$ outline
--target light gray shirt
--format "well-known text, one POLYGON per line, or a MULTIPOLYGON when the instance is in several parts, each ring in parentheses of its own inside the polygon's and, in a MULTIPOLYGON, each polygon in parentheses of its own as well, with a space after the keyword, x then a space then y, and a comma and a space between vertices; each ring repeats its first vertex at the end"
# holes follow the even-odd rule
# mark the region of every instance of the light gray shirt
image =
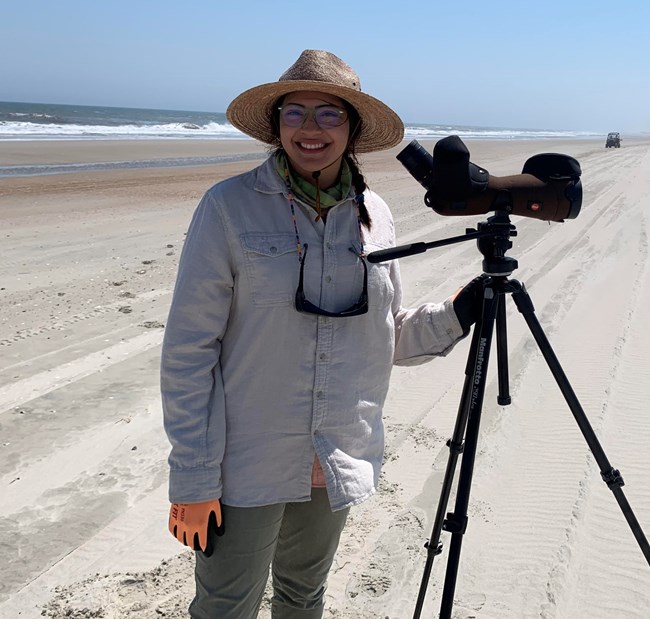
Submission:
MULTIPOLYGON (((161 383, 165 428, 171 444, 169 499, 176 504, 220 499, 229 506, 248 507, 310 499, 312 464, 316 453, 323 470, 333 511, 360 503, 376 492, 384 448, 382 413, 392 365, 418 364, 447 353, 463 335, 450 301, 407 309, 401 307, 401 287, 398 261, 368 264, 369 312, 364 315, 340 319, 298 313, 293 303, 299 275, 297 241, 285 184, 277 174, 272 157, 254 170, 215 185, 205 194, 193 216, 180 261, 178 277, 166 327, 161 360, 161 383)), ((308 245, 304 286, 307 299, 329 311, 341 311, 356 303, 362 290, 363 268, 357 253, 362 244, 367 253, 396 245, 392 213, 380 197, 366 189, 365 200, 373 225, 360 236, 356 207, 351 194, 329 210, 326 221, 316 221, 316 211, 294 198, 296 221, 301 242, 308 245)))

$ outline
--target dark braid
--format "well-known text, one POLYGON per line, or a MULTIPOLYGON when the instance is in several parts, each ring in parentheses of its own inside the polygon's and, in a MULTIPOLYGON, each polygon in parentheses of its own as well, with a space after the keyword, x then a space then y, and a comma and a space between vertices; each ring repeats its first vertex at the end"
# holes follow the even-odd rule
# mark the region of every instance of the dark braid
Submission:
POLYGON ((361 172, 358 160, 354 150, 359 137, 362 132, 362 121, 356 109, 346 101, 343 101, 348 112, 350 124, 350 135, 348 145, 344 157, 350 168, 352 175, 352 184, 355 189, 355 200, 358 206, 360 218, 363 225, 369 230, 371 229, 372 221, 364 200, 364 191, 368 188, 364 177, 361 172))
POLYGON ((360 170, 358 162, 352 150, 349 150, 345 157, 352 174, 352 184, 355 189, 355 199, 359 208, 359 213, 361 221, 369 231, 372 225, 372 221, 364 200, 364 192, 367 187, 365 179, 360 170))

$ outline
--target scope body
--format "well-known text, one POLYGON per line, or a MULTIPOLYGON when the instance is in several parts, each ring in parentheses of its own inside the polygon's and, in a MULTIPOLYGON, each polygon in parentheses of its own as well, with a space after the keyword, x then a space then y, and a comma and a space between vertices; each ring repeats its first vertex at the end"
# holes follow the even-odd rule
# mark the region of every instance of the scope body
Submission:
POLYGON ((511 214, 549 221, 561 222, 578 216, 582 202, 581 170, 578 161, 569 156, 555 153, 538 154, 528 159, 524 165, 521 174, 501 177, 495 176, 470 161, 468 149, 458 136, 450 136, 437 142, 432 156, 414 139, 396 157, 426 190, 425 204, 441 215, 476 215, 498 210, 511 214))

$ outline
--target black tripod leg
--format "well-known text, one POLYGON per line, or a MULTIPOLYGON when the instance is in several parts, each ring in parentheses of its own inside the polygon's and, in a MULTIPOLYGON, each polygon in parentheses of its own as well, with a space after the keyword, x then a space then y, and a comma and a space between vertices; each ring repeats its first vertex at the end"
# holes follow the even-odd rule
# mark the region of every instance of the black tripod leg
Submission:
POLYGON ((624 483, 620 472, 612 467, 593 430, 576 396, 535 315, 532 302, 523 284, 515 280, 509 280, 508 286, 518 309, 522 314, 568 405, 600 469, 601 476, 614 495, 649 565, 650 565, 650 545, 624 494, 622 487, 624 483))
POLYGON ((509 390, 509 374, 508 363, 506 313, 505 305, 506 299, 504 295, 499 295, 496 322, 497 363, 498 377, 498 389, 497 403, 500 405, 509 405, 511 401, 509 390))
MULTIPOLYGON (((465 373, 466 375, 453 434, 447 442, 450 452, 444 476, 434 524, 430 538, 425 545, 427 549, 427 556, 414 613, 413 619, 420 619, 433 564, 434 558, 442 552, 442 545, 440 541, 446 509, 448 504, 458 459, 463 450, 463 440, 467 423, 467 414, 469 398, 472 390, 473 374, 469 372, 469 362, 465 373)), ((475 330, 473 337, 468 359, 473 359, 478 346, 478 330, 475 330)))
POLYGON ((480 420, 487 378, 487 372, 491 345, 497 313, 498 305, 503 303, 500 293, 496 293, 493 287, 489 284, 485 288, 482 318, 481 322, 475 328, 475 336, 476 346, 474 351, 472 372, 467 377, 471 379, 470 390, 466 404, 467 427, 454 510, 447 515, 443 528, 452 534, 441 603, 440 619, 449 619, 451 615, 462 543, 468 520, 467 514, 480 425, 480 420))
MULTIPOLYGON (((446 524, 445 517, 454 478, 457 462, 460 455, 464 450, 464 438, 470 411, 476 391, 476 376, 486 373, 485 353, 486 341, 489 345, 492 334, 496 309, 496 300, 489 283, 485 283, 484 297, 481 323, 476 325, 473 331, 472 339, 465 370, 465 379, 454 430, 452 437, 447 443, 450 453, 443 481, 434 524, 430 538, 426 545, 427 551, 427 558, 416 604, 413 619, 420 619, 434 558, 442 552, 442 545, 440 541, 441 534, 446 524), (482 370, 476 371, 479 364, 482 370)), ((456 569, 458 563, 456 558, 456 569)))

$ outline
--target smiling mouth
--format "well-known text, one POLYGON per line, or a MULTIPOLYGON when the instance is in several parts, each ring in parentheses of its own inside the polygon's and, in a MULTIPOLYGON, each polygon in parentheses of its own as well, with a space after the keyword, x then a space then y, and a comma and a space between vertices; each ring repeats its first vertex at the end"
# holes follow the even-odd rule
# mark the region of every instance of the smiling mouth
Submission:
POLYGON ((301 149, 306 150, 313 151, 320 150, 324 149, 327 145, 323 143, 314 144, 312 143, 308 143, 310 144, 299 142, 298 145, 301 149))

